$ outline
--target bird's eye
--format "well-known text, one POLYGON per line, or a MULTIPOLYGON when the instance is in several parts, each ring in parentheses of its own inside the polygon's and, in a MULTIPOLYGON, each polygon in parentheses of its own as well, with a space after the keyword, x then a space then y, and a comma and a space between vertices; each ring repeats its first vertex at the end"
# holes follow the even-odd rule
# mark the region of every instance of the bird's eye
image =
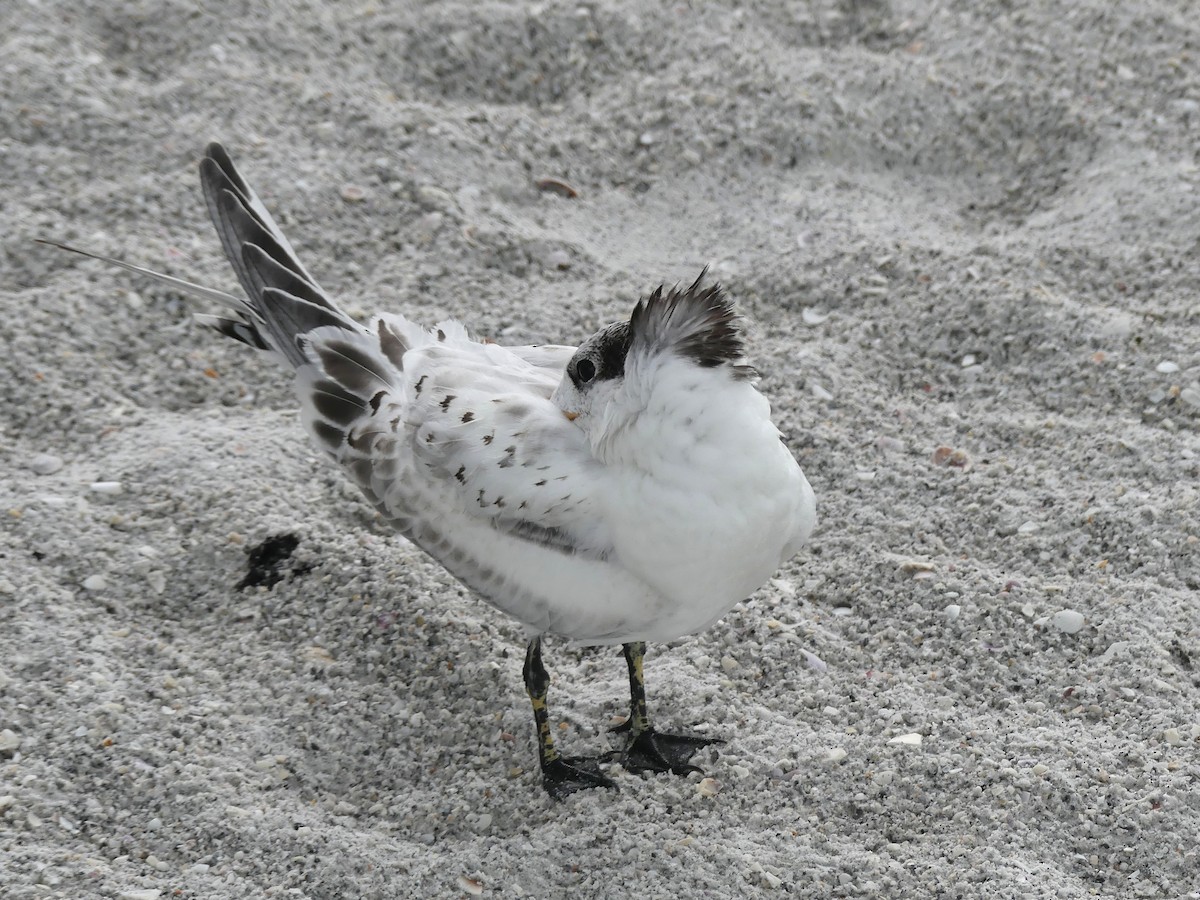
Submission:
POLYGON ((584 383, 591 381, 595 377, 596 371, 595 365, 591 360, 585 359, 581 359, 576 366, 576 375, 579 382, 584 383))

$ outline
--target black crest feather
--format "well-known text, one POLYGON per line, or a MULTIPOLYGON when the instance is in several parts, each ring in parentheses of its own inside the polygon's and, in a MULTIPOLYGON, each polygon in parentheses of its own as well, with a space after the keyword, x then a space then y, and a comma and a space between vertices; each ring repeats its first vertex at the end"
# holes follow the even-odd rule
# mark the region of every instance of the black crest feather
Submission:
POLYGON ((639 301, 630 318, 631 350, 658 352, 668 350, 701 366, 709 368, 732 363, 738 376, 751 377, 753 370, 743 364, 745 348, 740 319, 718 283, 702 288, 701 284, 707 273, 706 268, 690 286, 682 290, 677 286, 665 292, 662 285, 646 299, 639 301))

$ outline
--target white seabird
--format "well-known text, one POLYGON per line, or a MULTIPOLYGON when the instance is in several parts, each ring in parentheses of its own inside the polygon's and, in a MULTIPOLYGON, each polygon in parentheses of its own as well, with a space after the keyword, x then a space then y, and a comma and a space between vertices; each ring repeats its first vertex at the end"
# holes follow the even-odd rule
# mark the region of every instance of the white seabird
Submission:
POLYGON ((705 629, 765 582, 809 537, 816 521, 813 490, 775 427, 746 360, 739 318, 718 285, 656 290, 636 305, 628 319, 609 326, 575 346, 508 347, 472 340, 459 322, 445 321, 428 330, 397 314, 378 314, 364 327, 342 312, 297 259, 289 243, 221 145, 211 144, 200 167, 204 197, 223 246, 246 295, 245 299, 109 259, 228 308, 228 315, 199 317, 221 333, 277 356, 293 370, 304 423, 315 444, 348 475, 387 521, 480 596, 521 623, 529 637, 523 676, 535 713, 544 786, 555 797, 591 786, 612 786, 593 759, 561 757, 550 732, 546 702, 549 680, 541 658, 542 635, 555 633, 581 645, 622 644, 630 675, 631 701, 627 746, 617 757, 630 770, 688 772, 693 753, 712 740, 655 731, 647 715, 642 667, 646 641, 666 641, 705 629))

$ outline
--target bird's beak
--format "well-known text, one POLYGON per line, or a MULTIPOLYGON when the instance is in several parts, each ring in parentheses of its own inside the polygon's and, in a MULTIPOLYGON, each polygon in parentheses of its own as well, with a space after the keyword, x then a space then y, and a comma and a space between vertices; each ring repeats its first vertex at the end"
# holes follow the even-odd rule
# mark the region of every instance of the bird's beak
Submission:
POLYGON ((573 421, 577 418, 579 414, 575 412, 565 411, 564 409, 563 413, 568 421, 573 421))

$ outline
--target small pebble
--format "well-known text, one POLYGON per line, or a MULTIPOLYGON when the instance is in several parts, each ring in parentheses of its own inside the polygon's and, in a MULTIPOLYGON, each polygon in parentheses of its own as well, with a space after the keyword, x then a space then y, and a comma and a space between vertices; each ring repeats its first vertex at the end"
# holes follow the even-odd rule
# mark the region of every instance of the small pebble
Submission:
POLYGON ((827 671, 827 665, 820 657, 802 648, 800 651, 809 667, 815 671, 822 672, 827 671))
POLYGON ((366 199, 366 190, 362 187, 355 184, 345 184, 340 190, 340 195, 345 201, 354 203, 361 202, 366 199))
POLYGON ((1074 610, 1066 609, 1055 613, 1051 618, 1051 622, 1056 629, 1068 634, 1074 634, 1081 630, 1085 623, 1084 615, 1074 610))
POLYGON ((122 493, 124 489, 123 484, 117 481, 99 481, 91 484, 88 489, 94 493, 106 495, 117 495, 122 493))
POLYGON ((107 582, 104 576, 99 574, 95 574, 87 577, 82 583, 82 587, 86 590, 91 591, 99 591, 104 590, 107 586, 107 582))
POLYGON ((334 663, 335 659, 328 649, 318 646, 310 646, 304 649, 304 657, 309 661, 322 665, 330 665, 334 663))
POLYGON ((729 655, 722 657, 720 664, 722 668, 726 673, 731 673, 740 666, 739 662, 729 655))
POLYGON ((939 446, 934 452, 932 456, 932 462, 936 465, 940 465, 958 468, 966 468, 969 464, 970 460, 965 451, 944 446, 939 446))
POLYGON ((124 891, 118 894, 119 900, 158 900, 162 893, 160 889, 136 889, 134 890, 124 891))
POLYGON ((930 561, 910 559, 901 561, 898 566, 901 573, 910 574, 921 572, 932 572, 936 570, 936 565, 930 561))
POLYGON ((0 753, 5 754, 11 754, 20 748, 21 741, 20 737, 10 729, 6 729, 0 730, 0 753))
POLYGON ((1168 728, 1164 730, 1164 738, 1168 744, 1175 746, 1181 744, 1183 739, 1180 730, 1176 728, 1168 728))
POLYGON ((542 191, 556 194, 567 199, 576 199, 579 195, 578 191, 570 184, 558 178, 549 177, 538 180, 536 183, 537 188, 542 191))
POLYGON ((467 895, 478 896, 483 893, 483 886, 481 882, 464 876, 459 876, 458 881, 459 886, 467 895))
POLYGON ((813 382, 809 384, 810 392, 815 399, 825 402, 832 400, 834 395, 818 383, 813 382))
POLYGON ((36 454, 29 462, 28 466, 35 474, 42 475, 47 475, 55 473, 62 469, 64 464, 60 457, 50 454, 36 454))
POLYGON ((1175 362, 1167 360, 1159 363, 1156 367, 1156 372, 1163 374, 1172 374, 1179 371, 1179 366, 1175 362))
POLYGON ((907 733, 909 734, 900 735, 889 740, 888 744, 895 744, 913 746, 920 746, 922 742, 922 736, 918 733, 907 733))
POLYGON ((710 777, 706 777, 699 782, 697 786, 697 790, 700 795, 704 797, 712 797, 717 795, 720 790, 719 782, 715 779, 710 777))
POLYGON ((782 593, 790 597, 794 597, 797 592, 795 585, 787 579, 777 578, 771 580, 770 584, 782 593))
POLYGON ((829 318, 829 313, 809 307, 804 307, 801 313, 801 319, 803 323, 808 326, 813 326, 820 325, 829 318))
POLYGON ((1041 528, 1040 524, 1032 521, 1027 521, 1018 526, 1017 532, 1021 534, 1027 534, 1035 532, 1041 528))
POLYGON ((848 752, 845 748, 839 747, 835 747, 827 750, 825 754, 825 761, 836 764, 844 761, 848 756, 848 752))
POLYGON ((539 262, 546 268, 564 271, 570 268, 572 263, 571 256, 564 250, 558 247, 548 248, 538 254, 539 262))
POLYGON ((433 185, 421 185, 416 188, 415 197, 418 203, 427 210, 433 210, 445 213, 456 213, 459 207, 458 202, 449 191, 433 185))
POLYGON ((876 439, 875 444, 877 449, 885 453, 896 452, 900 452, 904 450, 904 444, 900 439, 889 436, 881 436, 876 439))
POLYGON ((952 621, 958 618, 961 612, 961 607, 957 604, 949 604, 944 609, 944 613, 948 619, 952 621))

